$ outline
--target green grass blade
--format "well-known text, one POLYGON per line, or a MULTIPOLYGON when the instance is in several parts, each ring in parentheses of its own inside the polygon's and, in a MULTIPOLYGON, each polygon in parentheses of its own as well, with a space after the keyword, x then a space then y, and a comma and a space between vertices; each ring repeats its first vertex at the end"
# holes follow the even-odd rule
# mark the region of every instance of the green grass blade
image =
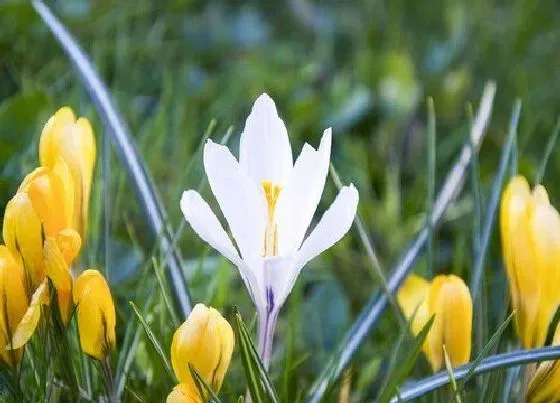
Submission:
POLYGON ((397 393, 397 390, 400 385, 406 378, 412 369, 417 360, 430 329, 433 323, 434 317, 432 316, 415 338, 414 343, 404 358, 400 363, 396 371, 390 378, 386 388, 382 392, 378 400, 382 403, 387 402, 397 393))
POLYGON ((515 104, 513 110, 507 139, 503 149, 497 174, 492 189, 491 197, 489 202, 485 219, 485 225, 482 235, 481 248, 477 257, 476 256, 471 285, 471 292, 473 297, 475 308, 477 304, 480 288, 481 279, 483 274, 483 269, 486 257, 486 252, 488 248, 494 226, 495 217, 498 209, 504 181, 510 161, 512 151, 517 131, 521 107, 521 103, 518 99, 515 104))
MULTIPOLYGON (((508 368, 536 362, 551 361, 560 359, 560 345, 543 348, 511 352, 495 355, 482 360, 471 375, 476 375, 486 373, 500 369, 508 368)), ((401 396, 404 401, 408 401, 419 398, 427 393, 438 389, 450 383, 449 375, 445 372, 441 372, 431 377, 424 379, 413 384, 401 391, 401 396)), ((455 369, 454 374, 456 380, 462 380, 469 371, 471 364, 467 364, 455 369)), ((394 398, 391 402, 397 402, 394 398)))
MULTIPOLYGON (((387 293, 376 293, 370 299, 344 337, 308 393, 307 400, 312 403, 318 403, 323 397, 325 393, 338 379, 370 332, 376 324, 388 303, 387 293)), ((434 204, 431 220, 434 226, 439 223, 447 207, 456 198, 464 183, 464 177, 472 156, 472 148, 470 144, 465 144, 456 162, 450 171, 434 204)), ((402 282, 413 266, 427 242, 427 229, 425 226, 415 237, 403 253, 393 268, 387 284, 390 294, 394 295, 402 282)), ((477 116, 471 134, 472 141, 478 149, 489 120, 496 88, 494 83, 489 83, 485 88, 477 116)))
MULTIPOLYGON (((154 235, 159 240, 161 250, 165 256, 172 247, 171 236, 173 232, 167 222, 165 209, 159 198, 154 184, 150 177, 145 163, 136 149, 129 130, 117 109, 108 90, 96 71, 92 62, 84 52, 66 28, 42 1, 36 0, 32 2, 34 8, 51 31, 69 58, 84 86, 89 94, 105 124, 105 130, 109 134, 118 155, 124 164, 135 187, 154 235)), ((178 250, 174 249, 167 263, 170 282, 173 289, 174 302, 185 318, 193 307, 182 274, 182 259, 178 250)))
POLYGON ((189 370, 197 388, 199 395, 205 402, 214 403, 220 403, 219 399, 214 392, 206 383, 202 378, 194 366, 189 362, 189 370))
POLYGON ((160 357, 168 376, 172 380, 177 383, 176 377, 168 360, 161 346, 150 327, 141 313, 135 304, 131 301, 129 303, 132 308, 138 319, 142 325, 147 336, 155 350, 160 357))
POLYGON ((248 331, 239 313, 240 312, 236 312, 236 334, 240 353, 248 387, 253 403, 275 403, 279 401, 276 392, 260 359, 257 351, 252 341, 248 331))
POLYGON ((454 374, 452 365, 444 343, 443 347, 444 359, 447 374, 448 374, 455 402, 458 403, 462 403, 461 396, 460 398, 460 393, 458 393, 457 385, 454 374))
POLYGON ((543 180, 545 174, 548 161, 551 155, 558 138, 560 131, 560 118, 558 118, 557 122, 552 134, 549 139, 535 178, 535 183, 538 184, 543 180))
POLYGON ((488 355, 493 347, 498 344, 503 333, 507 327, 514 316, 515 312, 512 312, 506 319, 498 328, 487 343, 474 361, 470 365, 469 369, 463 378, 461 387, 459 393, 463 391, 466 387, 466 383, 471 379, 481 361, 488 355))
MULTIPOLYGON (((427 102, 428 116, 427 141, 426 140, 427 150, 427 188, 426 211, 426 217, 432 217, 432 208, 434 204, 435 184, 436 154, 436 123, 434 102, 432 98, 428 98, 427 102)), ((433 275, 434 266, 433 221, 429 219, 427 220, 428 236, 426 251, 426 261, 427 275, 430 279, 433 275)))

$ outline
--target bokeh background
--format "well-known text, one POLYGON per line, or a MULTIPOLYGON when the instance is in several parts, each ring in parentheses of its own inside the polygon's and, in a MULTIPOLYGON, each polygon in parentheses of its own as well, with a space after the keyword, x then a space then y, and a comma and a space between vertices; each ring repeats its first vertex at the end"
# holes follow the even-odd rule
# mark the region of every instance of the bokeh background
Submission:
MULTIPOLYGON (((286 124, 296 153, 306 141, 316 146, 325 127, 334 127, 332 160, 344 182, 353 182, 361 192, 359 211, 385 270, 423 223, 427 202, 426 98, 433 97, 437 118, 436 185, 442 182, 450 165, 468 135, 470 105, 476 110, 485 82, 493 79, 498 85, 491 125, 479 155, 479 169, 484 199, 488 196, 515 98, 521 98, 522 109, 517 141, 519 170, 532 180, 560 111, 560 3, 550 0, 487 1, 483 0, 353 1, 204 1, 184 0, 150 1, 75 0, 47 2, 91 56, 131 130, 168 211, 170 223, 176 229, 182 219, 178 202, 184 188, 196 188, 205 182, 198 145, 206 132, 219 141, 231 129, 230 147, 237 152, 239 136, 254 99, 263 91, 272 95, 286 124)), ((38 164, 38 140, 43 123, 61 106, 68 105, 92 120, 97 135, 98 155, 91 214, 91 233, 81 265, 106 269, 118 304, 120 335, 131 316, 127 300, 143 303, 144 291, 137 284, 150 273, 154 242, 120 161, 105 140, 103 127, 83 87, 57 43, 26 0, 0 2, 0 214, 22 178, 38 164)), ((380 286, 355 232, 351 232, 343 241, 306 267, 281 315, 272 373, 283 401, 295 401, 302 396, 367 298, 380 286)), ((247 324, 254 324, 254 312, 236 270, 199 240, 187 226, 179 241, 185 259, 184 274, 194 300, 211 304, 230 316, 234 305, 239 307, 247 324)), ((472 263, 472 197, 468 186, 437 233, 434 273, 457 273, 468 282, 472 263)), ((374 397, 398 332, 394 314, 389 310, 353 363, 352 388, 354 401, 374 397)), ((148 341, 140 340, 128 387, 148 402, 166 395, 170 387, 157 383, 161 368, 148 341)), ((495 328, 507 307, 505 280, 495 234, 485 282, 489 329, 495 328)), ((157 296, 148 319, 167 350, 173 330, 161 295, 157 296)), ((553 151, 544 181, 554 202, 560 201, 560 152, 553 151)), ((236 357, 222 394, 227 398, 243 392, 243 373, 236 357)), ((331 203, 337 188, 328 180, 319 212, 331 203)), ((426 362, 418 362, 415 374, 429 375, 426 362)), ((416 271, 425 272, 422 261, 416 271)), ((213 200, 207 188, 205 198, 213 200)))

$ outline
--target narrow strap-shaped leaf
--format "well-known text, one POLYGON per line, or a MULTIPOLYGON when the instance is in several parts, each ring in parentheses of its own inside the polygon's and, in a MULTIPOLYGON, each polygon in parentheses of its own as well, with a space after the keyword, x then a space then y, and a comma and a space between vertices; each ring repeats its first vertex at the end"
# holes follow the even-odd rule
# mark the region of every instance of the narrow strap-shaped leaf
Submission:
POLYGON ((470 379, 473 375, 477 367, 484 358, 488 355, 490 351, 499 341, 503 332, 504 332, 515 313, 515 310, 507 317, 505 321, 501 324, 493 335, 474 361, 470 365, 469 369, 463 378, 463 383, 459 391, 460 394, 464 389, 466 384, 470 379))
POLYGON ((279 400, 277 394, 264 366, 260 359, 257 351, 252 341, 248 331, 238 311, 236 314, 236 333, 243 366, 245 372, 247 384, 253 403, 277 403, 279 400))
MULTIPOLYGON (((545 348, 516 351, 495 355, 482 360, 476 368, 471 374, 476 375, 493 371, 499 369, 513 367, 530 363, 545 361, 550 361, 560 359, 560 345, 545 348)), ((450 382, 449 375, 445 372, 440 372, 432 376, 424 379, 400 391, 400 399, 403 401, 410 401, 446 385, 450 382)), ((467 364, 454 369, 454 376, 456 381, 463 379, 468 374, 472 364, 467 364)), ((392 403, 396 403, 398 398, 393 398, 392 403)))
MULTIPOLYGON (((32 4, 69 58, 104 122, 106 132, 108 133, 120 159, 124 164, 134 185, 154 235, 159 239, 161 251, 166 256, 172 248, 171 236, 173 232, 167 222, 165 210, 160 200, 153 182, 150 178, 144 162, 136 148, 129 130, 116 107, 107 88, 96 71, 92 62, 65 27, 42 1, 34 0, 32 4)), ((175 304, 185 318, 190 312, 192 305, 181 270, 182 260, 179 251, 175 249, 170 254, 167 264, 175 304)))
POLYGON ((397 391, 397 389, 402 382, 406 378, 413 367, 421 351, 427 336, 434 320, 434 316, 433 315, 423 327, 416 337, 413 344, 404 358, 401 364, 399 364, 398 369, 392 375, 386 387, 383 391, 379 399, 380 403, 387 402, 397 391))
MULTIPOLYGON (((307 397, 309 402, 319 402, 330 385, 337 380, 380 317, 388 303, 386 292, 375 292, 370 299, 344 337, 338 348, 329 360, 320 376, 314 383, 307 397)), ((462 188, 465 180, 465 174, 473 153, 473 148, 471 144, 465 144, 457 160, 447 176, 443 186, 436 199, 428 222, 435 228, 440 221, 447 207, 456 197, 462 188)), ((427 242, 429 233, 427 224, 416 236, 405 250, 392 270, 387 286, 391 294, 395 293, 413 266, 427 242)), ((496 88, 494 83, 488 83, 485 88, 477 115, 471 133, 471 140, 475 150, 479 147, 489 120, 496 88)))
POLYGON ((160 357, 166 371, 172 381, 176 381, 176 378, 171 366, 159 342, 155 336, 149 325, 146 321, 137 307, 131 300, 129 303, 132 308, 138 319, 142 325, 147 336, 155 350, 160 357))
POLYGON ((492 193, 487 208, 484 228, 482 233, 480 249, 476 257, 473 272, 471 287, 475 307, 479 307, 479 294, 484 265, 486 257, 486 252, 490 242, 495 219, 501 197, 503 184, 505 178, 507 174, 514 143, 516 136, 521 107, 521 103, 518 99, 514 106, 510 122, 509 131, 500 159, 499 167, 492 188, 492 193))
POLYGON ((202 378, 194 366, 190 362, 188 365, 189 370, 197 388, 199 395, 204 401, 211 403, 220 403, 219 399, 214 392, 206 383, 202 378))

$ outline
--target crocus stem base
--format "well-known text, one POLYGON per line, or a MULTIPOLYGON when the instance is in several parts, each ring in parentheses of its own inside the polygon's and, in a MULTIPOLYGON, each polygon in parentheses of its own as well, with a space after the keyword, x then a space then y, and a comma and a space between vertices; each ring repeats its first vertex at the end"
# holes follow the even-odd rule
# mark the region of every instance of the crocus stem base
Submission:
POLYGON ((278 311, 276 310, 259 313, 258 338, 259 342, 258 347, 260 357, 266 370, 270 369, 269 368, 274 336, 275 328, 278 315, 278 311))

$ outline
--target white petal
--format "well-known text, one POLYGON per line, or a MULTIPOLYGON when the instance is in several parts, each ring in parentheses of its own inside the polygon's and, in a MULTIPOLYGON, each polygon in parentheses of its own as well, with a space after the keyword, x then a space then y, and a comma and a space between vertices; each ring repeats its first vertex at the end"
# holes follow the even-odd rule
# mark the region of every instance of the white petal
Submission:
POLYGON ((276 218, 278 225, 278 247, 279 255, 286 256, 292 256, 300 247, 320 200, 324 188, 329 166, 331 147, 331 128, 325 130, 318 150, 305 144, 291 172, 285 188, 281 192, 277 203, 276 218))
POLYGON ((199 193, 193 190, 186 190, 181 197, 180 205, 185 218, 195 232, 206 242, 234 264, 239 265, 241 260, 236 250, 227 234, 216 216, 211 210, 208 204, 204 201, 199 193))
POLYGON ((296 256, 296 266, 300 269, 310 260, 332 246, 344 236, 351 226, 355 216, 359 197, 356 189, 353 185, 342 187, 334 201, 327 211, 326 211, 317 225, 302 245, 296 256))
POLYGON ((210 186, 228 223, 230 229, 243 258, 249 265, 256 260, 261 258, 267 217, 265 199, 257 185, 241 170, 238 163, 227 147, 216 144, 209 140, 206 144, 204 150, 204 164, 210 186))
POLYGON ((180 205, 185 218, 192 228, 199 236, 203 240, 238 267, 242 278, 247 287, 250 294, 254 301, 257 294, 260 282, 255 275, 241 259, 230 239, 217 218, 209 206, 202 198, 199 193, 193 190, 186 190, 181 197, 180 205))
POLYGON ((276 184, 283 186, 293 165, 293 158, 289 140, 283 120, 279 118, 274 101, 266 94, 262 94, 255 102, 251 112, 246 121, 245 127, 240 140, 240 165, 255 182, 259 184, 266 179, 276 184))
POLYGON ((275 310, 279 310, 289 294, 291 290, 291 280, 295 262, 293 258, 277 257, 270 258, 264 258, 263 263, 264 294, 265 308, 269 313, 275 310))

